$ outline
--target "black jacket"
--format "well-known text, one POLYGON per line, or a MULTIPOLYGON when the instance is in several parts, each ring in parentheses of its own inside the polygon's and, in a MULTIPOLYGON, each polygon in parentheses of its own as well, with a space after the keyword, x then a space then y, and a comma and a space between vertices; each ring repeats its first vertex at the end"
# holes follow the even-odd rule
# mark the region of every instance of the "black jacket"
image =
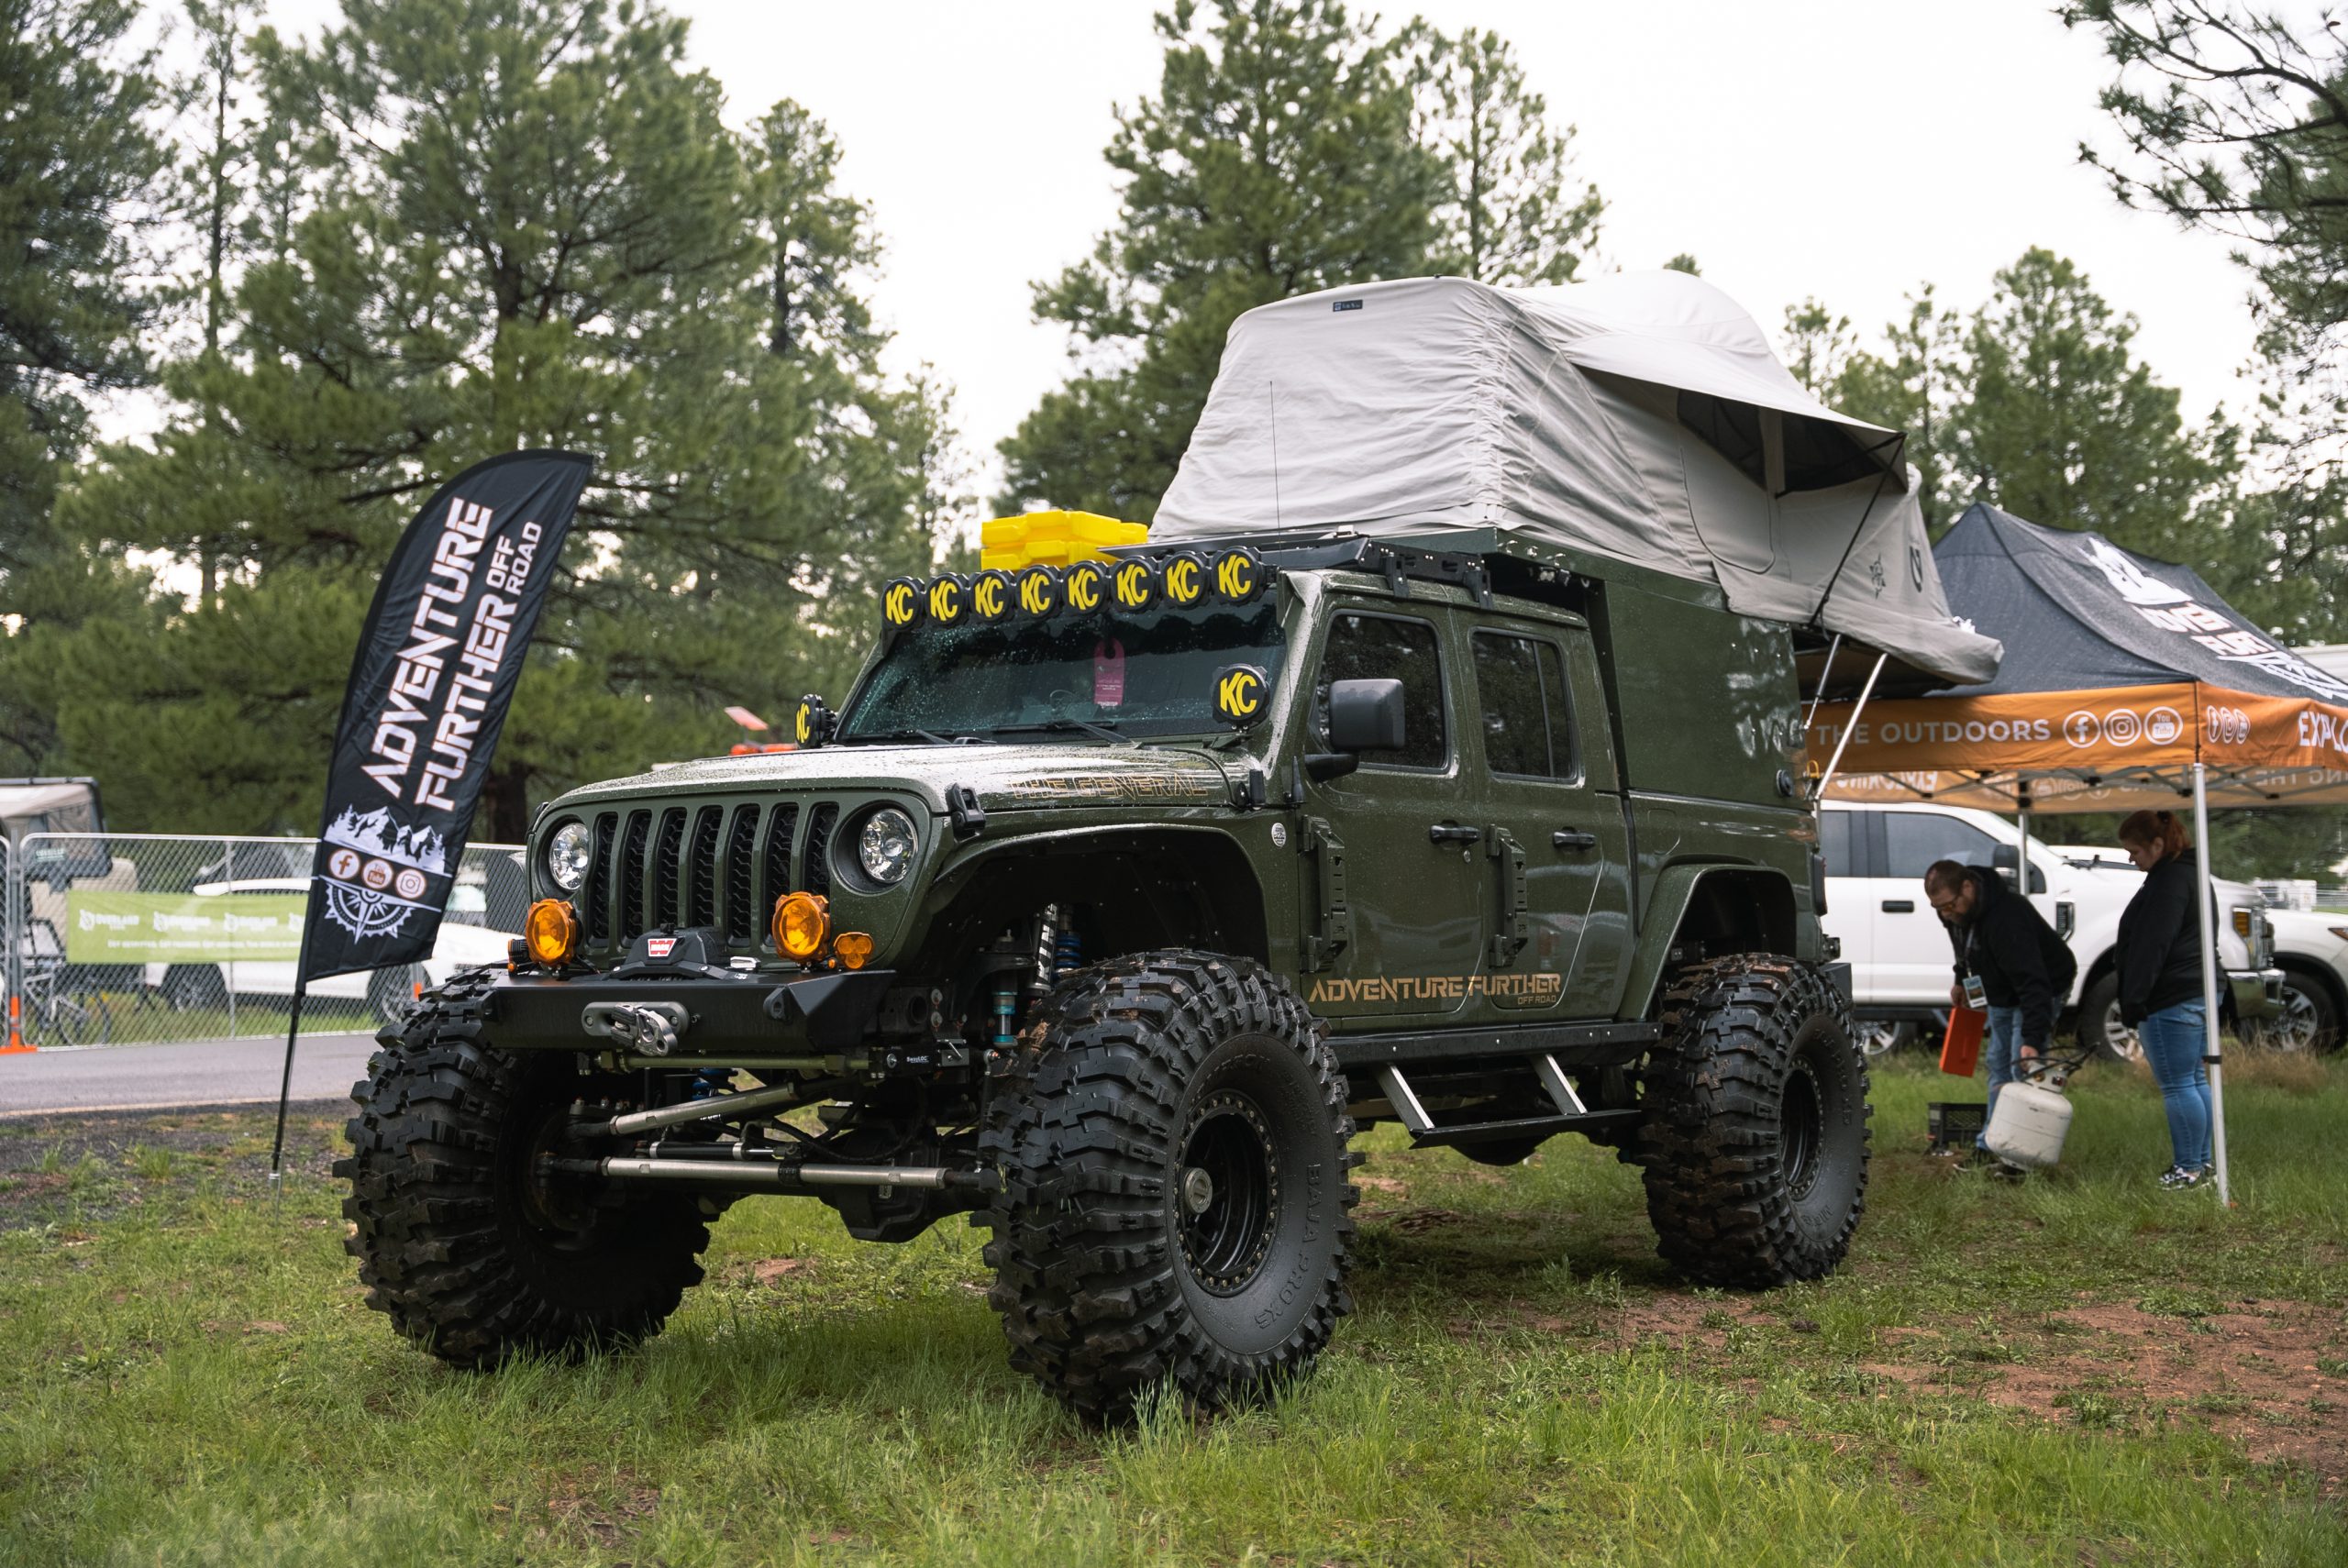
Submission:
MULTIPOLYGON (((2192 856, 2182 854, 2156 864, 2122 913, 2118 927, 2116 959, 2119 981, 2118 999, 2122 1021, 2132 1029, 2152 1013, 2177 1003, 2202 999, 2200 933, 2193 901, 2198 878, 2192 856)), ((2213 907, 2212 937, 2216 932, 2213 907)))
POLYGON ((2049 1043, 2057 1012, 2077 972, 2076 957, 2026 897, 2011 892, 1995 869, 1973 866, 1965 873, 1977 889, 1972 920, 1950 932, 1959 981, 1968 973, 1979 975, 1990 1006, 2021 1008, 2021 1044, 2041 1049, 2049 1043))

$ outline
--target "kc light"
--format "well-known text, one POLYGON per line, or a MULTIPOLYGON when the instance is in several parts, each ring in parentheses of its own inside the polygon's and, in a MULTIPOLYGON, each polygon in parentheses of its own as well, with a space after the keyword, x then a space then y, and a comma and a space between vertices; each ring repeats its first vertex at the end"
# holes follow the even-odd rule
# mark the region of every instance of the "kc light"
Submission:
POLYGON ((548 899, 536 901, 526 912, 524 932, 525 942, 531 959, 539 964, 557 967, 568 962, 577 950, 581 933, 580 922, 571 904, 562 900, 548 899))
POLYGON ((1168 556, 1162 569, 1162 581, 1165 597, 1169 603, 1180 608, 1191 608, 1202 602, 1207 595, 1210 580, 1206 561, 1195 552, 1182 551, 1168 556))
POLYGON ((1013 605, 1012 580, 1006 572, 991 569, 978 573, 971 580, 969 598, 971 610, 980 621, 990 623, 1000 622, 1009 614, 1013 605))
POLYGON ((1107 569, 1099 563, 1088 561, 1070 565, 1064 575, 1065 598, 1069 608, 1080 613, 1090 613, 1098 610, 1108 601, 1110 578, 1107 569))
POLYGON ((1047 564, 1036 564, 1022 569, 1013 580, 1014 598, 1018 611, 1026 617, 1039 619, 1055 613, 1062 602, 1061 574, 1058 569, 1047 564))
POLYGON ((1160 596, 1160 580, 1157 569, 1152 562, 1129 558, 1119 563, 1112 573, 1112 589, 1114 602, 1120 609, 1132 613, 1145 612, 1153 606, 1160 596))
POLYGON ((546 852, 546 869, 554 885, 565 892, 575 892, 583 885, 593 860, 593 834, 585 823, 574 820, 559 827, 551 837, 546 852))
POLYGON ((825 897, 802 891, 790 893, 778 900, 772 916, 771 932, 779 950, 789 956, 803 960, 814 957, 822 949, 829 933, 828 904, 825 897))
POLYGON ((969 585, 968 580, 958 575, 948 573, 933 580, 928 587, 925 604, 928 621, 941 627, 951 627, 961 621, 969 604, 969 585))
POLYGON ((1266 585, 1267 573, 1260 557, 1251 548, 1241 547, 1223 553, 1214 559, 1213 568, 1215 591, 1224 602, 1236 605, 1250 603, 1259 596, 1266 585))
POLYGON ((912 866, 917 845, 914 824, 904 812, 892 807, 882 807, 867 817, 858 834, 858 850, 859 863, 868 877, 887 887, 903 881, 912 866))
POLYGON ((851 970, 862 969, 869 961, 875 947, 874 940, 869 933, 847 932, 839 934, 834 944, 835 955, 842 967, 851 970))

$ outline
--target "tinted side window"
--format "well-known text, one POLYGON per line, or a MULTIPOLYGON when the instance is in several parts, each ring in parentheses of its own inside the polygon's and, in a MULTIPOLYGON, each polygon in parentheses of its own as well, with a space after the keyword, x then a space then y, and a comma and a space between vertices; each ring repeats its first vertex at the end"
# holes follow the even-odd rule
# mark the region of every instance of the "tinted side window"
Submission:
POLYGON ((1398 752, 1366 753, 1363 766, 1442 767, 1448 755, 1443 691, 1444 677, 1435 630, 1427 623, 1341 611, 1333 621, 1323 659, 1320 689, 1324 705, 1327 686, 1340 679, 1398 679, 1404 684, 1405 747, 1398 752))
POLYGON ((1881 814, 1885 833, 1886 877, 1920 879, 1935 860, 1949 859, 1966 865, 1988 866, 1996 842, 1990 835, 1957 819, 1934 812, 1886 812, 1881 814))
POLYGON ((1827 875, 1831 877, 1844 877, 1861 874, 1855 864, 1852 814, 1844 812, 1822 811, 1819 817, 1822 848, 1824 856, 1827 875))
POLYGON ((1479 633, 1471 639, 1487 766, 1492 773, 1545 777, 1551 774, 1551 748, 1538 645, 1527 638, 1479 633))

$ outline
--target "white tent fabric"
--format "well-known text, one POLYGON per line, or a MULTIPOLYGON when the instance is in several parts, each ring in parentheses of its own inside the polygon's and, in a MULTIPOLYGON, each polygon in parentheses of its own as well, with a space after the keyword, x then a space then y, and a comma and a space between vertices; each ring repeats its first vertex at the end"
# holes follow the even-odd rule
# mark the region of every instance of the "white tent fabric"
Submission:
POLYGON ((1340 528, 1389 536, 1502 526, 1534 539, 1716 584, 1738 612, 1833 630, 1952 681, 1983 680, 1994 672, 1999 649, 1951 617, 1894 434, 1825 408, 1790 377, 1753 320, 1719 291, 1686 274, 1663 271, 1557 288, 1505 291, 1458 279, 1407 280, 1312 293, 1257 308, 1238 318, 1189 450, 1150 529, 1154 542, 1279 530, 1340 528))

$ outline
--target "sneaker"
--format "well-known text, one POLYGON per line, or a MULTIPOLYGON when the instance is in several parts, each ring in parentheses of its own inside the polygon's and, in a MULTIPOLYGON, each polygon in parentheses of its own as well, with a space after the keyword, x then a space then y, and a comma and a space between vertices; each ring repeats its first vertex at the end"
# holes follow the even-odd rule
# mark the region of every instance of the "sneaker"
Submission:
POLYGON ((2175 1165, 2158 1178, 2158 1186, 2165 1190, 2181 1190, 2199 1187, 2210 1180, 2211 1173, 2208 1166, 2188 1169, 2181 1165, 2175 1165))

